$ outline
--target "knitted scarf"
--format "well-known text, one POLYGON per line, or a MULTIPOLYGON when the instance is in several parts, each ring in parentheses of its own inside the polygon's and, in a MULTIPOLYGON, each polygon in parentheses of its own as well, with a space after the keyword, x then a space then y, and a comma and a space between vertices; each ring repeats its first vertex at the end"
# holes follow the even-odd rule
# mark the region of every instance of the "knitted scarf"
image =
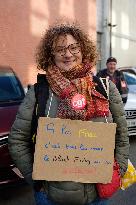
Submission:
POLYGON ((108 116, 109 112, 109 105, 108 101, 105 97, 95 90, 96 85, 93 81, 91 69, 92 68, 90 64, 88 63, 84 63, 86 64, 78 65, 70 69, 67 71, 61 71, 58 67, 54 66, 49 67, 46 74, 47 79, 54 93, 56 93, 60 98, 60 102, 57 113, 57 117, 64 119, 85 120, 90 120, 91 118, 98 117, 108 116), (73 98, 78 94, 80 94, 85 98, 86 102, 86 103, 84 107, 81 106, 81 109, 75 109, 77 108, 72 106, 72 102, 73 98))

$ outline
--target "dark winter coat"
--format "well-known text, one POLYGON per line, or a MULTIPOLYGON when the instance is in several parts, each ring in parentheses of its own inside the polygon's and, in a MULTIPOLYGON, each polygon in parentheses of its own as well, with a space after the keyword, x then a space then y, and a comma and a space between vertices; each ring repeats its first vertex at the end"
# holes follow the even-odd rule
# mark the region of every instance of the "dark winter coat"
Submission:
POLYGON ((128 92, 128 87, 123 74, 121 71, 117 70, 116 69, 112 77, 111 75, 110 77, 109 73, 108 73, 106 68, 104 69, 99 71, 97 74, 98 77, 105 78, 108 76, 111 81, 114 82, 114 83, 116 86, 122 98, 123 103, 126 103, 127 102, 128 92), (125 84, 123 83, 124 81, 125 83, 125 84), (126 86, 121 86, 124 85, 126 86))
MULTIPOLYGON (((33 112, 36 100, 35 98, 34 87, 31 87, 28 91, 24 100, 20 107, 15 121, 12 127, 11 132, 9 138, 9 150, 12 157, 17 167, 18 167, 25 178, 29 183, 33 183, 32 182, 33 156, 31 151, 31 147, 30 143, 31 139, 31 124, 33 112)), ((127 125, 125 117, 125 113, 122 102, 121 97, 115 85, 110 81, 109 92, 109 98, 110 108, 113 118, 113 120, 117 125, 116 137, 115 148, 115 156, 120 166, 121 174, 122 175, 124 174, 127 168, 129 151, 129 143, 127 131, 127 125)), ((48 182, 50 183, 45 182, 44 187, 46 191, 51 199, 56 201, 61 204, 75 204, 82 205, 92 201, 97 197, 96 189, 94 184, 85 184, 73 182, 48 182)), ((54 94, 50 115, 50 117, 55 117, 59 103, 58 97, 54 94)), ((47 114, 49 104, 51 96, 51 90, 49 90, 49 97, 46 105, 45 114, 47 114)), ((92 121, 101 121, 105 122, 105 118, 97 118, 92 121)), ((110 122, 112 121, 111 117, 109 117, 108 120, 110 122)), ((98 90, 102 90, 99 87, 98 90)))

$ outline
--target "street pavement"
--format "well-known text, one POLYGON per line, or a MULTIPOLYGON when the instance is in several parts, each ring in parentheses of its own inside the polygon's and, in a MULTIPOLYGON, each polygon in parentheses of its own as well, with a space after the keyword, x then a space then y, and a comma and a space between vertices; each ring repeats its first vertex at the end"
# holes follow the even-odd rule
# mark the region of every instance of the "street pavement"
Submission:
MULTIPOLYGON (((24 185, 10 189, 5 189, 3 194, 2 192, 2 196, 0 200, 0 205, 35 205, 35 203, 32 190, 31 189, 28 185, 24 185), (2 197, 4 198, 6 199, 2 199, 2 197)), ((125 191, 119 190, 109 201, 109 205, 136 205, 136 184, 135 184, 132 186, 125 191)), ((130 150, 130 157, 129 157, 134 166, 136 167, 136 137, 132 137, 134 138, 130 138, 130 145, 131 143, 130 150)))

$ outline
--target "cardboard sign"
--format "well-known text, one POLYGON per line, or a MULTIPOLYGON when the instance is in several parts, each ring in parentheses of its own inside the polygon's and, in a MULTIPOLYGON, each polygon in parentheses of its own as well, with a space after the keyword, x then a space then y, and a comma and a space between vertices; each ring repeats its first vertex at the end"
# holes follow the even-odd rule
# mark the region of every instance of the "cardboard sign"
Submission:
POLYGON ((93 122, 89 121, 73 120, 66 119, 52 118, 40 117, 38 124, 38 130, 36 138, 35 153, 34 157, 33 172, 33 179, 37 180, 58 181, 72 181, 86 183, 107 183, 111 181, 113 168, 114 154, 115 142, 116 124, 114 123, 93 122))

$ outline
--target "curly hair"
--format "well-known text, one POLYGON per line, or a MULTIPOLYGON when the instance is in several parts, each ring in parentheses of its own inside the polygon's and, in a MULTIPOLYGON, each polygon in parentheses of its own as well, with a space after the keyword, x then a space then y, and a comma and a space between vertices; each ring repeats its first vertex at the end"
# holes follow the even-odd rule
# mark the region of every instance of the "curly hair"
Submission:
POLYGON ((89 39, 89 37, 86 33, 82 31, 80 27, 76 25, 61 24, 53 27, 49 28, 41 40, 39 46, 37 47, 36 58, 37 68, 46 71, 48 66, 52 65, 54 64, 53 47, 54 44, 60 36, 69 34, 73 36, 77 41, 80 44, 83 57, 83 61, 85 60, 89 61, 93 65, 95 65, 98 58, 98 54, 96 48, 96 47, 93 41, 89 39))

